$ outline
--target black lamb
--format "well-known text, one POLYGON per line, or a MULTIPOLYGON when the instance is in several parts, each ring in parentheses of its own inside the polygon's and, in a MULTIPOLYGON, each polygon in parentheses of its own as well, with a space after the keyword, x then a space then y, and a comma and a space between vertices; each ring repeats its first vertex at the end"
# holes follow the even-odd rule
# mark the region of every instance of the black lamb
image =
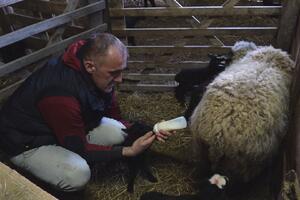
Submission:
MULTIPOLYGON (((129 174, 128 172, 128 182, 127 191, 131 193, 135 192, 134 191, 134 182, 136 177, 139 172, 141 172, 141 175, 151 182, 156 182, 157 180, 153 175, 149 166, 146 161, 146 156, 147 152, 144 152, 139 155, 132 157, 127 158, 129 174)), ((124 146, 131 146, 135 140, 146 133, 150 131, 152 131, 152 126, 147 125, 141 122, 136 122, 129 128, 123 130, 128 134, 128 138, 124 141, 124 146)))
POLYGON ((175 77, 175 81, 180 84, 175 88, 175 97, 180 103, 184 104, 186 96, 190 96, 189 104, 184 116, 188 119, 191 115, 194 109, 197 105, 201 99, 207 85, 221 72, 228 66, 231 61, 231 54, 226 55, 208 54, 208 56, 210 59, 209 65, 203 68, 184 69, 179 72, 175 77))

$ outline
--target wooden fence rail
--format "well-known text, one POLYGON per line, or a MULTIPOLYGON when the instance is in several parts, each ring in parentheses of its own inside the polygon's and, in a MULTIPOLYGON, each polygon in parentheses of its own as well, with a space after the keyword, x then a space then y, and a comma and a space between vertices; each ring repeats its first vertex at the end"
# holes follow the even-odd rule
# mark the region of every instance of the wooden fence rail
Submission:
POLYGON ((0 48, 2 48, 20 41, 25 41, 33 52, 29 54, 11 61, 7 63, 0 65, 0 77, 6 79, 14 71, 17 77, 15 83, 7 86, 0 91, 0 100, 4 99, 21 83, 28 77, 30 73, 20 71, 20 69, 25 69, 29 66, 35 65, 37 68, 43 65, 48 58, 62 51, 70 44, 76 40, 87 38, 94 33, 107 31, 107 24, 103 22, 103 17, 106 7, 105 0, 77 0, 56 2, 36 0, 28 0, 24 1, 11 1, 1 2, 2 7, 9 5, 17 12, 10 12, 0 16, 1 25, 6 23, 8 27, 19 27, 18 29, 0 36, 0 48), (50 15, 45 18, 41 18, 41 15, 35 15, 35 12, 42 8, 42 6, 49 9, 43 9, 43 13, 46 10, 50 15), (81 18, 88 19, 84 27, 74 25, 74 20, 81 18), (39 37, 40 33, 45 33, 50 37, 39 37), (21 13, 18 13, 19 9, 23 9, 21 13), (33 13, 34 15, 30 15, 29 13, 33 13))
POLYGON ((269 34, 275 35, 278 29, 277 27, 219 27, 197 28, 189 28, 183 27, 185 28, 133 28, 117 29, 113 29, 115 35, 123 37, 126 36, 162 36, 173 35, 178 36, 176 35, 185 36, 207 36, 214 35, 218 36, 235 34, 242 35, 256 34, 257 35, 271 35, 269 34))
MULTIPOLYGON (((134 73, 134 69, 142 71, 142 74, 134 74, 135 81, 140 80, 139 82, 131 82, 125 86, 121 86, 120 89, 130 90, 129 84, 132 90, 141 90, 138 88, 143 88, 143 90, 151 91, 151 87, 155 91, 169 90, 176 85, 172 76, 165 79, 165 76, 160 76, 158 72, 149 70, 149 75, 141 69, 155 68, 157 69, 174 68, 173 74, 184 68, 206 67, 208 62, 207 54, 212 53, 223 54, 229 52, 233 43, 225 39, 235 36, 236 40, 251 40, 256 37, 271 38, 264 44, 270 44, 275 41, 275 38, 278 31, 278 23, 273 22, 280 17, 282 5, 272 6, 249 6, 240 4, 240 0, 228 0, 220 6, 203 6, 185 7, 175 0, 164 0, 165 4, 158 7, 126 7, 125 1, 113 2, 109 11, 111 19, 112 31, 117 36, 128 40, 133 38, 143 42, 146 37, 148 41, 162 41, 152 44, 148 43, 144 44, 138 42, 135 44, 128 44, 130 56, 129 68, 133 68, 125 77, 125 84, 128 77, 134 77, 129 73, 134 73), (213 23, 221 18, 227 19, 233 23, 238 20, 245 22, 239 25, 229 25, 215 24, 213 23), (146 22, 141 25, 127 27, 131 20, 140 20, 138 18, 149 19, 149 26, 146 22), (271 19, 264 24, 252 24, 253 20, 248 20, 255 17, 259 18, 256 21, 262 21, 265 19, 271 19), (158 25, 161 19, 162 23, 165 18, 169 16, 170 22, 165 28, 158 25), (172 22, 171 18, 175 19, 174 21, 182 19, 186 22, 181 25, 172 22), (174 38, 171 45, 165 41, 173 40, 169 38, 174 38), (161 85, 161 80, 165 80, 166 86, 161 85), (181 55, 190 55, 185 57, 181 55), (156 83, 159 79, 160 83, 156 83), (154 24, 151 20, 155 21, 154 24)), ((166 72, 162 70, 162 74, 166 72)))
POLYGON ((34 24, 15 31, 0 37, 0 48, 16 42, 28 37, 45 31, 65 24, 70 22, 75 19, 78 18, 91 14, 95 12, 100 11, 105 9, 105 3, 104 1, 100 1, 86 6, 70 12, 39 22, 34 24))
POLYGON ((179 17, 198 15, 196 16, 214 17, 239 16, 279 16, 280 14, 281 6, 235 6, 231 8, 225 8, 222 6, 202 6, 200 7, 188 7, 172 8, 168 7, 146 8, 114 8, 110 9, 110 13, 111 17, 134 16, 163 17, 161 16, 179 17))

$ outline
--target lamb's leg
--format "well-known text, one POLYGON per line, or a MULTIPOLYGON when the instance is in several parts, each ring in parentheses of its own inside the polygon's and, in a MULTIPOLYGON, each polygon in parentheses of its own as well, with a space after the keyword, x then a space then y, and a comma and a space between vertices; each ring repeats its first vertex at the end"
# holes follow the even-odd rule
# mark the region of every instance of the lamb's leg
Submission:
POLYGON ((157 180, 152 173, 150 167, 147 165, 145 157, 145 153, 142 153, 142 154, 132 158, 129 158, 128 163, 129 172, 128 177, 128 182, 127 191, 131 193, 135 192, 134 191, 134 183, 137 176, 138 172, 142 172, 141 173, 148 181, 153 182, 157 182, 157 180))
POLYGON ((203 86, 199 85, 198 84, 197 88, 193 89, 193 92, 192 90, 191 95, 189 103, 187 110, 186 110, 184 115, 187 120, 190 118, 195 108, 196 108, 200 101, 203 95, 205 88, 203 86))
POLYGON ((128 158, 128 171, 129 169, 128 176, 128 181, 127 190, 129 193, 133 193, 134 191, 134 183, 137 176, 139 170, 138 165, 138 164, 135 160, 135 158, 128 158))
POLYGON ((157 182, 157 179, 153 174, 149 165, 147 162, 146 157, 146 153, 143 153, 139 159, 138 163, 140 164, 141 168, 140 167, 141 173, 146 179, 147 180, 151 182, 157 182))
POLYGON ((194 87, 188 84, 182 83, 183 84, 179 84, 175 89, 175 97, 179 103, 181 103, 183 106, 185 102, 185 97, 187 93, 191 91, 191 88, 194 87))

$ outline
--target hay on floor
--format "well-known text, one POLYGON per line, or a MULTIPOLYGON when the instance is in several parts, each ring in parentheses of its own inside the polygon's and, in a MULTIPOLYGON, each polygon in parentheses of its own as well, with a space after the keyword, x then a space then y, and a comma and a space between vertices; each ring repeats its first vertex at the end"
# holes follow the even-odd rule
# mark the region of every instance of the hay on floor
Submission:
MULTIPOLYGON (((87 188, 85 195, 85 199, 92 200, 134 200, 139 198, 143 193, 151 191, 157 191, 173 195, 190 194, 194 194, 198 191, 197 184, 199 180, 199 170, 193 160, 191 134, 189 129, 179 131, 164 143, 155 142, 151 147, 149 154, 149 162, 152 169, 153 173, 158 179, 158 183, 152 183, 145 180, 140 176, 136 179, 134 195, 126 191, 127 184, 126 175, 128 170, 125 164, 121 162, 115 163, 100 164, 93 168, 93 178, 87 188)), ((167 120, 182 115, 186 107, 180 105, 174 97, 173 93, 151 93, 147 94, 135 93, 130 94, 126 93, 118 93, 118 97, 123 115, 124 119, 135 120, 141 120, 151 124, 155 123, 162 120, 167 120)), ((267 180, 261 179, 253 188, 250 188, 246 195, 235 197, 236 200, 267 200, 272 199, 268 186, 267 180)))

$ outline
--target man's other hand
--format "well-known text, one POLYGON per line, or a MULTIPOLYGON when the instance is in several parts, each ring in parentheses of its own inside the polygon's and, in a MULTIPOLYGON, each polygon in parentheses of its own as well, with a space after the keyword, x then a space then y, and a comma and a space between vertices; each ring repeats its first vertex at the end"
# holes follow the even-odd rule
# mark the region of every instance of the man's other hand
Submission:
POLYGON ((125 156, 129 157, 131 156, 135 156, 141 153, 145 150, 150 147, 154 140, 155 140, 156 136, 151 130, 144 135, 140 137, 136 140, 134 142, 132 145, 132 146, 127 147, 123 147, 122 153, 124 157, 125 156))
POLYGON ((159 141, 164 143, 168 138, 168 137, 173 135, 175 132, 176 131, 167 131, 159 130, 159 132, 154 135, 156 135, 156 139, 159 141))

